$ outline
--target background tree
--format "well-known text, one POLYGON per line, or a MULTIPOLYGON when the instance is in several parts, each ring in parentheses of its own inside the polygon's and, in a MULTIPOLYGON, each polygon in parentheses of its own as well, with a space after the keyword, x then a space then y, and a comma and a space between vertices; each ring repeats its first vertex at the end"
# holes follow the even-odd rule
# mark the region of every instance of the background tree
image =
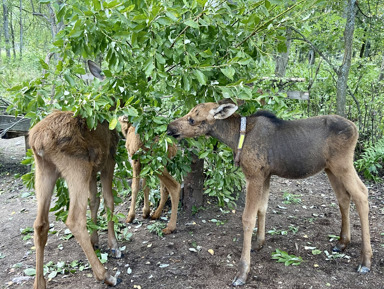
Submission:
POLYGON ((4 33, 5 47, 6 55, 8 59, 11 57, 10 50, 10 44, 9 25, 9 16, 8 9, 6 1, 7 0, 3 0, 3 27, 4 33))
POLYGON ((352 43, 353 45, 353 37, 355 22, 356 7, 355 6, 355 0, 348 0, 346 8, 346 23, 344 33, 344 54, 343 61, 338 71, 337 90, 337 114, 345 117, 345 111, 347 88, 348 78, 350 69, 353 50, 352 43))

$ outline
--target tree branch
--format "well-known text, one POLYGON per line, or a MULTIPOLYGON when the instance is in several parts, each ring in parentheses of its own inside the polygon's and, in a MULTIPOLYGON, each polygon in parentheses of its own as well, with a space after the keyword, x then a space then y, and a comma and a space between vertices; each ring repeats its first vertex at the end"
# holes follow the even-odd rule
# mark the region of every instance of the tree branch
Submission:
POLYGON ((304 41, 308 43, 316 52, 317 53, 325 60, 334 71, 337 75, 338 74, 338 70, 324 54, 309 40, 300 32, 296 29, 293 26, 292 29, 293 30, 302 37, 302 39, 298 38, 296 38, 296 39, 304 41))

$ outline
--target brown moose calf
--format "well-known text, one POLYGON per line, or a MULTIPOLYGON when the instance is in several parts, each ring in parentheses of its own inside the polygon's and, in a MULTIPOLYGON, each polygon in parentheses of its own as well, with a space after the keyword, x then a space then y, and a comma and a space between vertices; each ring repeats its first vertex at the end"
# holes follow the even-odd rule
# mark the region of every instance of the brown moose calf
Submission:
POLYGON ((271 175, 294 179, 308 177, 315 174, 324 169, 334 190, 339 203, 342 219, 340 238, 334 249, 338 251, 343 251, 350 242, 350 220, 349 215, 351 198, 354 202, 360 218, 362 234, 362 245, 358 272, 365 273, 370 271, 372 252, 370 241, 369 220, 368 191, 358 176, 353 166, 354 150, 358 137, 358 133, 354 124, 348 120, 335 115, 329 116, 321 116, 300 120, 286 121, 276 118, 273 114, 266 112, 259 112, 252 116, 244 118, 235 113, 237 106, 230 103, 221 105, 214 103, 204 103, 196 106, 185 116, 170 123, 168 127, 168 134, 178 139, 208 135, 214 137, 228 145, 237 154, 236 161, 241 167, 246 179, 246 203, 242 218, 244 235, 242 252, 237 274, 233 282, 234 287, 245 284, 250 268, 251 239, 257 216, 258 224, 256 249, 260 249, 263 245, 265 240, 265 220, 268 201, 270 179, 271 175), (241 125, 243 132, 239 134, 241 125))
MULTIPOLYGON (((46 284, 43 273, 44 249, 47 241, 49 226, 48 216, 52 194, 57 178, 62 177, 66 180, 69 191, 70 205, 66 224, 73 234, 85 253, 93 270, 96 279, 112 286, 116 285, 120 281, 115 277, 109 274, 98 259, 94 251, 94 246, 98 246, 98 236, 95 230, 90 237, 86 227, 86 212, 89 195, 92 221, 97 223, 97 213, 100 201, 97 195, 96 173, 100 172, 100 177, 103 189, 103 194, 106 207, 113 213, 114 207, 114 200, 112 192, 112 181, 115 163, 114 158, 117 146, 118 137, 116 132, 109 130, 107 123, 99 124, 95 130, 89 130, 85 120, 78 117, 74 117, 72 112, 64 112, 58 111, 51 114, 34 126, 29 133, 29 144, 33 151, 35 160, 35 188, 38 207, 37 217, 34 223, 34 241, 36 249, 36 276, 34 284, 34 289, 46 289, 46 284)), ((108 244, 116 259, 121 257, 115 235, 113 221, 108 221, 108 244)))
MULTIPOLYGON (((160 218, 164 206, 167 200, 169 194, 171 198, 172 208, 171 217, 167 227, 163 231, 164 234, 168 234, 174 231, 176 227, 178 205, 180 196, 180 185, 169 173, 165 167, 161 174, 157 176, 160 181, 160 185, 161 199, 158 207, 151 217, 152 219, 156 219, 160 218)), ((140 149, 144 147, 139 134, 136 134, 135 129, 128 121, 127 116, 120 116, 119 120, 122 132, 126 139, 125 145, 127 149, 128 153, 131 157, 140 149)), ((132 186, 131 184, 132 193, 130 209, 125 222, 131 223, 135 218, 135 210, 137 194, 140 188, 140 175, 141 167, 140 160, 136 159, 131 161, 133 172, 132 186)), ((149 199, 149 187, 145 185, 147 180, 143 179, 144 200, 143 217, 146 218, 150 216, 149 199)), ((88 61, 89 68, 92 75, 102 81, 106 78, 102 75, 102 71, 98 65, 92 61, 88 61)), ((169 147, 168 157, 171 158, 177 153, 177 147, 174 145, 169 147)))
MULTIPOLYGON (((178 206, 181 186, 169 173, 165 167, 161 174, 157 175, 160 181, 160 188, 161 198, 158 207, 152 215, 151 218, 156 219, 160 218, 163 209, 169 195, 170 195, 172 207, 171 216, 170 220, 167 226, 163 231, 164 234, 168 234, 174 231, 176 226, 178 206)), ((144 148, 143 144, 140 139, 140 135, 135 133, 135 129, 128 121, 128 117, 120 116, 119 120, 122 132, 126 139, 126 143, 125 146, 131 158, 140 148, 144 148)), ((131 206, 127 218, 127 222, 129 223, 133 221, 135 217, 135 207, 137 195, 140 188, 140 177, 141 165, 139 159, 135 159, 131 161, 132 168, 133 168, 132 191, 131 206)), ((149 201, 149 187, 145 185, 147 180, 143 179, 144 202, 143 213, 143 218, 148 218, 150 214, 149 201)), ((177 154, 177 147, 173 145, 168 147, 168 157, 171 159, 177 154)))

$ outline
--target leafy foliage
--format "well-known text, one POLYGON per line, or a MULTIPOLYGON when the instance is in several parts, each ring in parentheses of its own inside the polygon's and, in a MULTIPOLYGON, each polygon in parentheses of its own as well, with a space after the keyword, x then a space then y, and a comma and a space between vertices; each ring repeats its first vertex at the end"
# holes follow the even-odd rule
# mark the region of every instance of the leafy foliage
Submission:
MULTIPOLYGON (((54 42, 54 52, 60 55, 60 59, 49 63, 40 60, 41 69, 45 72, 42 76, 15 86, 9 90, 15 94, 13 104, 7 110, 15 114, 24 113, 35 123, 53 109, 70 110, 85 118, 90 129, 105 120, 109 121, 111 129, 118 128, 117 116, 124 114, 135 127, 145 144, 154 154, 139 153, 132 158, 139 158, 143 165, 141 176, 154 176, 168 163, 166 149, 173 141, 165 135, 167 122, 184 114, 198 102, 214 101, 229 97, 247 100, 247 105, 243 112, 250 114, 261 107, 260 100, 268 97, 268 108, 285 113, 284 95, 275 95, 269 100, 269 96, 259 96, 258 87, 251 84, 263 74, 264 58, 266 51, 276 46, 274 38, 278 37, 278 47, 283 48, 284 38, 281 32, 274 24, 297 9, 306 9, 305 5, 298 6, 302 1, 287 8, 283 2, 279 5, 266 1, 240 1, 235 4, 229 2, 193 1, 88 1, 69 0, 64 2, 44 1, 55 8, 57 20, 64 23, 63 29, 59 31, 54 42), (78 77, 86 73, 83 59, 102 59, 102 66, 106 79, 102 82, 95 80, 88 84, 78 77), (158 142, 154 142, 154 136, 158 136, 158 142)), ((207 194, 217 196, 220 206, 232 203, 241 187, 240 175, 232 167, 232 155, 229 149, 219 144, 217 151, 213 151, 214 141, 199 141, 199 146, 210 147, 210 154, 201 157, 207 157, 207 187, 219 187, 215 192, 207 190, 207 194)), ((120 147, 117 159, 118 164, 115 184, 119 191, 126 192, 129 165, 120 147)), ((188 171, 189 153, 185 149, 172 161, 169 169, 180 179, 188 171)), ((64 184, 59 184, 57 191, 59 199, 55 207, 59 218, 65 219, 65 207, 68 203, 64 184)), ((149 186, 153 188, 157 185, 154 177, 150 179, 149 186)), ((33 180, 30 175, 25 177, 27 182, 33 180)))
POLYGON ((384 164, 384 138, 379 139, 374 145, 370 146, 361 154, 361 158, 355 162, 357 169, 363 173, 365 178, 377 182, 383 182, 383 178, 384 172, 383 168, 384 164))
POLYGON ((290 255, 286 252, 278 249, 276 249, 276 251, 272 253, 272 259, 277 260, 276 262, 285 264, 285 266, 293 265, 294 266, 300 265, 303 261, 303 260, 300 256, 298 257, 294 255, 290 255))
POLYGON ((160 237, 164 236, 163 235, 163 231, 162 231, 166 226, 167 225, 161 222, 155 222, 147 226, 148 230, 152 233, 154 233, 160 237))

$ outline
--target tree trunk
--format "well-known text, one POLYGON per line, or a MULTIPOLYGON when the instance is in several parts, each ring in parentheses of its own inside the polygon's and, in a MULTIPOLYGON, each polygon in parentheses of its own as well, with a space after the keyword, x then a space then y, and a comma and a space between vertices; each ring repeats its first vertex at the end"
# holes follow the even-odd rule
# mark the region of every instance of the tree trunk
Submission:
POLYGON ((286 73, 286 70, 288 62, 290 50, 291 42, 291 37, 292 31, 290 27, 287 27, 286 30, 286 45, 287 51, 279 54, 276 57, 276 63, 275 72, 275 76, 280 77, 285 77, 286 73))
POLYGON ((193 154, 192 155, 191 172, 187 174, 184 180, 184 192, 182 200, 182 203, 184 211, 191 216, 195 210, 203 205, 203 196, 204 174, 203 176, 204 168, 204 159, 199 159, 197 155, 193 154))
POLYGON ((20 27, 20 45, 19 49, 20 61, 22 58, 23 42, 23 30, 22 13, 22 8, 23 8, 22 4, 22 0, 20 0, 20 19, 19 23, 20 27))
POLYGON ((5 45, 6 55, 8 59, 11 57, 10 48, 10 43, 8 25, 9 25, 8 14, 8 9, 6 5, 6 0, 3 0, 3 25, 4 31, 5 45))
POLYGON ((353 38, 355 22, 355 0, 349 0, 346 9, 346 24, 344 32, 344 55, 343 62, 339 68, 338 73, 337 86, 336 84, 337 92, 337 115, 345 116, 346 97, 347 91, 347 84, 349 72, 351 64, 352 54, 352 50, 353 38))
POLYGON ((10 12, 10 21, 9 25, 10 23, 11 40, 12 49, 13 55, 13 59, 16 59, 16 54, 15 39, 15 35, 13 25, 13 14, 11 9, 10 12))
POLYGON ((380 67, 380 72, 379 76, 378 81, 382 81, 384 78, 384 54, 383 52, 382 60, 381 69, 380 67))
MULTIPOLYGON (((2 48, 0 44, 0 64, 2 64, 2 48)), ((2 43, 2 34, 0 31, 0 43, 2 43)))

